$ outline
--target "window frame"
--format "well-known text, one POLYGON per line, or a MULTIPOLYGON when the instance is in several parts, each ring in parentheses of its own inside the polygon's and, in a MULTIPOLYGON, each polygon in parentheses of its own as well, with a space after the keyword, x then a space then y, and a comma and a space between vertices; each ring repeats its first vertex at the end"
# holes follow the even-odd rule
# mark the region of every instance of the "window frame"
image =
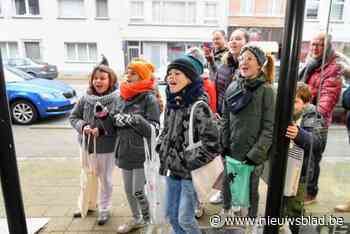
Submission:
POLYGON ((241 5, 240 8, 239 16, 254 16, 255 14, 255 0, 244 0, 239 2, 242 3, 242 2, 245 3, 241 5), (249 6, 250 10, 250 12, 246 11, 247 6, 249 6), (251 4, 249 5, 244 5, 246 4, 251 4))
POLYGON ((318 21, 320 20, 319 16, 320 18, 320 7, 321 1, 319 0, 309 0, 307 1, 306 2, 305 9, 305 13, 304 17, 305 21, 318 21), (315 19, 309 18, 307 17, 308 5, 309 3, 310 5, 310 1, 312 3, 316 3, 318 4, 317 11, 317 17, 315 19))
POLYGON ((107 15, 105 16, 98 16, 97 13, 97 2, 100 0, 95 0, 95 19, 108 19, 110 18, 109 14, 110 16, 109 7, 109 0, 105 0, 107 5, 107 15))
POLYGON ((13 17, 14 18, 39 18, 43 17, 40 15, 42 14, 40 6, 40 0, 36 0, 38 1, 38 8, 39 14, 30 14, 29 11, 29 0, 24 0, 25 5, 25 9, 26 13, 22 15, 18 14, 17 15, 17 10, 15 2, 15 0, 12 0, 13 17))
POLYGON ((64 60, 66 64, 67 63, 74 63, 91 64, 95 64, 98 60, 98 43, 96 42, 64 42, 65 56, 64 60), (87 55, 88 59, 86 60, 82 60, 79 58, 78 45, 81 44, 85 44, 87 51, 87 55), (73 44, 74 46, 75 55, 75 59, 72 59, 68 57, 68 44, 73 44), (93 59, 91 59, 89 45, 92 44, 96 46, 96 57, 93 61, 93 59))
POLYGON ((330 18, 329 21, 332 22, 344 22, 344 17, 346 9, 346 3, 347 1, 345 0, 341 2, 340 0, 333 0, 332 3, 331 11, 334 5, 343 5, 343 10, 342 14, 341 19, 332 19, 332 14, 330 14, 330 18))
POLYGON ((6 49, 6 57, 5 57, 3 53, 2 56, 3 58, 11 58, 10 56, 10 52, 9 43, 15 43, 16 47, 16 51, 17 53, 15 58, 21 57, 20 56, 19 47, 19 43, 16 41, 0 41, 0 43, 5 43, 6 49))
MULTIPOLYGON (((160 6, 160 22, 155 21, 153 17, 152 18, 151 20, 152 24, 159 25, 197 25, 198 21, 197 17, 198 15, 197 8, 198 10, 198 1, 192 0, 152 0, 151 3, 152 7, 152 11, 153 13, 153 8, 154 2, 159 2, 160 6), (165 19, 164 15, 165 3, 184 3, 185 5, 185 22, 166 22, 165 19), (196 10, 195 21, 196 22, 189 22, 189 14, 190 16, 189 9, 189 5, 190 3, 194 3, 194 6, 196 10)), ((218 2, 216 1, 207 1, 210 2, 218 2)))
POLYGON ((57 5, 57 19, 72 19, 83 20, 87 19, 86 2, 85 0, 80 0, 83 2, 83 6, 82 6, 83 8, 82 13, 84 13, 80 16, 64 16, 60 15, 60 9, 61 11, 60 5, 62 1, 65 1, 63 0, 58 0, 56 1, 57 5))
POLYGON ((141 0, 131 0, 129 3, 129 23, 132 24, 144 23, 145 19, 145 2, 141 0), (139 15, 132 15, 132 9, 131 11, 132 5, 133 3, 137 3, 142 4, 142 15, 138 16, 139 15))
POLYGON ((43 57, 42 48, 42 40, 40 39, 24 39, 21 41, 22 47, 22 53, 24 56, 25 57, 29 58, 33 60, 33 58, 32 58, 28 56, 26 51, 26 47, 25 43, 38 43, 39 45, 39 50, 40 58, 38 59, 34 59, 35 60, 42 61, 43 57))
POLYGON ((4 17, 3 6, 3 0, 0 0, 0 18, 3 18, 4 17))
POLYGON ((204 3, 204 7, 203 12, 205 12, 204 15, 203 19, 203 23, 206 25, 218 25, 219 21, 219 17, 217 14, 216 17, 209 17, 206 15, 207 9, 208 8, 206 8, 208 4, 212 4, 215 5, 216 9, 216 13, 218 12, 218 8, 219 6, 218 1, 205 1, 204 3), (212 23, 207 23, 209 22, 214 22, 212 23))

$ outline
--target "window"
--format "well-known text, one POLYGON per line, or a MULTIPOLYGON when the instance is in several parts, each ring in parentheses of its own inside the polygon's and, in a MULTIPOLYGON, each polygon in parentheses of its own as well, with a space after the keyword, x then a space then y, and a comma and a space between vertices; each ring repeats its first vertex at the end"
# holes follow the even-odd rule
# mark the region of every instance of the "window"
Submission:
POLYGON ((332 3, 331 11, 330 20, 343 20, 344 8, 345 0, 333 0, 332 3))
POLYGON ((108 1, 106 0, 96 0, 96 17, 99 18, 107 18, 108 16, 108 1))
POLYGON ((16 42, 0 42, 0 47, 2 58, 5 59, 14 58, 18 57, 18 43, 16 42))
POLYGON ((2 15, 2 0, 0 0, 0 18, 2 15))
POLYGON ((216 2, 206 2, 205 5, 205 10, 204 8, 205 16, 204 23, 207 24, 217 24, 217 6, 216 2))
POLYGON ((152 1, 152 23, 179 24, 192 24, 196 23, 196 15, 197 17, 196 8, 196 3, 192 1, 152 1))
POLYGON ((240 1, 241 3, 241 7, 240 12, 241 10, 241 15, 253 15, 254 4, 254 0, 243 0, 245 1, 240 1))
POLYGON ((25 41, 24 44, 25 56, 30 58, 34 60, 40 61, 41 59, 41 55, 40 42, 38 41, 25 41))
POLYGON ((128 60, 129 64, 134 58, 136 58, 140 57, 140 43, 137 41, 129 41, 128 44, 128 60))
POLYGON ((80 62, 96 62, 97 60, 97 44, 95 43, 65 43, 66 55, 66 59, 67 61, 80 62))
POLYGON ((130 22, 135 22, 135 23, 139 22, 143 22, 144 20, 144 2, 140 1, 131 1, 130 4, 130 22))
POLYGON ((85 16, 84 0, 58 0, 58 16, 61 18, 84 18, 85 16))
POLYGON ((21 16, 31 16, 40 15, 39 2, 39 0, 14 0, 14 4, 16 12, 16 15, 21 16))
POLYGON ((320 1, 318 0, 307 0, 306 3, 306 19, 318 19, 318 14, 320 1))

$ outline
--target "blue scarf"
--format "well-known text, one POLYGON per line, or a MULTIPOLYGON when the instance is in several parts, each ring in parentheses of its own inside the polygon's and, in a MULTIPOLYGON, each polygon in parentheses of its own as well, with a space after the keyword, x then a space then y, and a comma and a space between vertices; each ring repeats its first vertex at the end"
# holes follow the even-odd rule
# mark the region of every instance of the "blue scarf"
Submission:
POLYGON ((178 109, 182 108, 187 107, 194 103, 198 98, 204 94, 203 87, 203 82, 201 79, 197 79, 192 83, 190 84, 185 87, 180 91, 176 93, 171 93, 170 90, 169 86, 167 85, 166 89, 167 107, 169 109, 178 109))

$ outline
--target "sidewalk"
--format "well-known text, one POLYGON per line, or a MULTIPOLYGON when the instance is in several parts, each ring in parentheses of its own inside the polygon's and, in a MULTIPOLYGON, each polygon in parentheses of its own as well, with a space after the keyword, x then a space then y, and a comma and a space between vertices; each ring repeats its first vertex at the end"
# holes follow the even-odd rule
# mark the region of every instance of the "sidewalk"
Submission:
MULTIPOLYGON (((76 208, 76 203, 79 190, 79 161, 77 158, 67 159, 21 160, 18 162, 19 166, 26 217, 47 217, 51 219, 48 224, 39 234, 72 234, 83 233, 98 234, 116 233, 116 229, 118 225, 130 219, 131 214, 127 204, 122 185, 122 181, 120 171, 116 168, 114 175, 113 207, 111 220, 105 225, 100 227, 96 223, 96 217, 97 213, 92 216, 85 219, 73 219, 72 215, 76 208)), ((317 203, 307 207, 307 212, 316 216, 333 214, 333 207, 337 204, 346 201, 350 192, 350 178, 348 174, 350 171, 350 162, 342 163, 338 162, 324 161, 322 165, 320 187, 320 192, 317 203)), ((208 216, 218 213, 221 207, 208 204, 206 207, 206 216, 200 219, 200 223, 202 227, 209 227, 208 216)), ((263 216, 265 203, 266 186, 262 181, 260 184, 260 209, 259 213, 263 216)), ((0 197, 0 216, 4 218, 5 212, 2 197, 0 197)), ((345 222, 350 222, 350 215, 345 215, 345 222)), ((132 233, 143 233, 141 230, 132 233)), ((344 214, 336 214, 342 216, 344 214)))

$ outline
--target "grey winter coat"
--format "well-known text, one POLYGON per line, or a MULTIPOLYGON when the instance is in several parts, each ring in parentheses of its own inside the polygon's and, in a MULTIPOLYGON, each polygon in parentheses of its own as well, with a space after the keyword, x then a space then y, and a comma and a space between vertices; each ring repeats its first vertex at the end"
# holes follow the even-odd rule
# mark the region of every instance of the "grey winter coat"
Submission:
MULTIPOLYGON (((204 165, 211 161, 219 152, 219 135, 217 125, 214 117, 208 105, 204 103, 202 103, 196 106, 196 110, 194 113, 194 142, 201 140, 203 145, 199 149, 198 154, 191 154, 190 151, 185 151, 185 149, 189 144, 189 123, 191 108, 193 104, 186 108, 176 109, 166 109, 164 117, 164 127, 158 139, 156 150, 158 151, 161 163, 160 174, 163 175, 169 175, 183 179, 191 179, 191 171, 204 165)), ((207 102, 207 98, 204 96, 197 100, 203 100, 207 102)))
POLYGON ((212 62, 208 62, 207 66, 209 70, 209 79, 213 81, 215 81, 216 74, 219 67, 223 63, 222 58, 225 53, 229 51, 228 50, 227 48, 224 48, 220 50, 214 50, 214 57, 212 62))
POLYGON ((116 127, 117 136, 116 143, 116 163, 118 167, 127 170, 142 168, 145 160, 145 154, 143 137, 146 137, 149 143, 151 135, 151 124, 158 128, 159 124, 160 113, 159 104, 153 92, 146 92, 136 96, 130 101, 121 100, 116 106, 112 114, 114 115, 120 113, 131 114, 134 118, 134 122, 131 126, 127 125, 123 127, 116 127))
MULTIPOLYGON (((98 119, 94 117, 94 111, 96 102, 100 102, 102 105, 107 107, 108 111, 112 111, 115 107, 120 101, 120 97, 118 95, 116 91, 107 95, 102 96, 98 96, 86 94, 82 96, 71 112, 69 119, 70 123, 75 130, 79 133, 78 138, 80 145, 82 142, 82 130, 84 126, 89 125, 93 128, 96 127, 101 130, 105 129, 104 133, 99 135, 96 139, 96 153, 110 153, 114 151, 116 137, 114 129, 107 129, 102 122, 98 119)), ((91 140, 89 147, 89 152, 92 152, 93 147, 91 140)))
POLYGON ((222 121, 222 142, 225 155, 228 155, 237 160, 242 161, 249 159, 257 165, 262 164, 267 158, 268 151, 272 143, 273 128, 274 124, 275 104, 275 99, 272 85, 268 84, 267 82, 263 84, 254 91, 252 101, 242 110, 236 114, 231 113, 228 106, 233 104, 229 102, 231 96, 245 88, 254 86, 259 81, 267 81, 263 74, 257 78, 252 80, 238 78, 231 83, 225 93, 222 121))

